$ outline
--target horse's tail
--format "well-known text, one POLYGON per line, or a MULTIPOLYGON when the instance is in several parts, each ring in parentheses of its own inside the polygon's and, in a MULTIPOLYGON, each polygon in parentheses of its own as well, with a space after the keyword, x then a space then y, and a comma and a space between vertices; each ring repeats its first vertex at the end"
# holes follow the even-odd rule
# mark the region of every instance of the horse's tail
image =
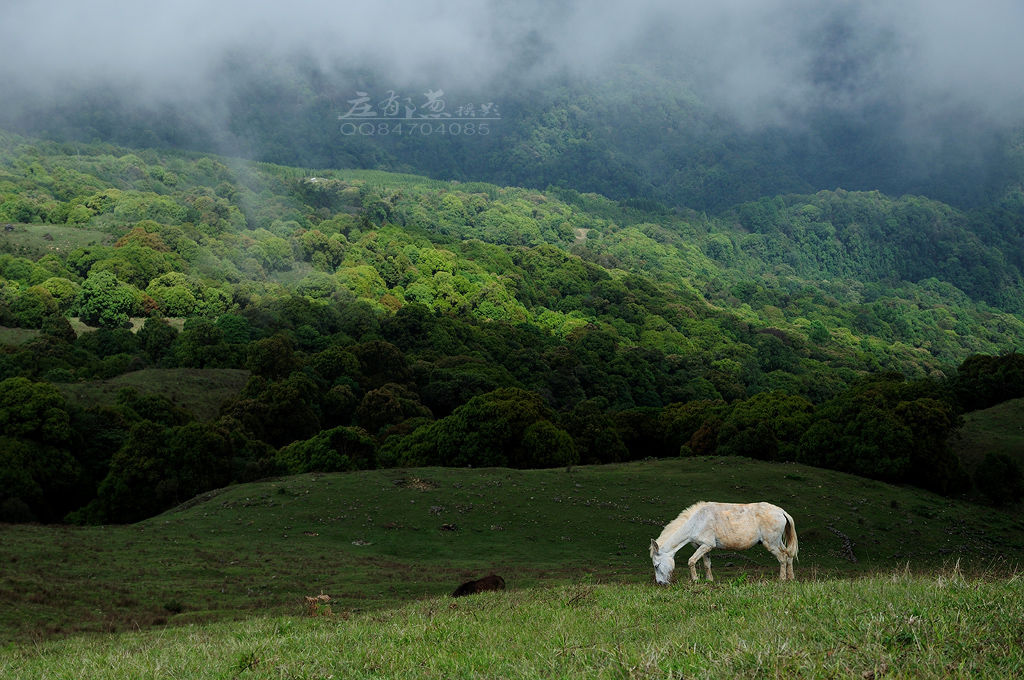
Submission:
POLYGON ((787 512, 783 511, 786 519, 786 523, 783 536, 783 541, 787 554, 796 560, 798 554, 798 539, 793 518, 787 512))

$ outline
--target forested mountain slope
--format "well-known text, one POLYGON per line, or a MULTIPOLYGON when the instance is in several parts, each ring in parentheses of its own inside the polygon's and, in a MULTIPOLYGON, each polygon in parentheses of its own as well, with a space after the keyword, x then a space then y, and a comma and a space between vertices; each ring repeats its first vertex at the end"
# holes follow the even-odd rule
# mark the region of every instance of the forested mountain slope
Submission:
MULTIPOLYGON (((1019 262, 1014 232, 970 229, 983 213, 966 213, 932 200, 840 191, 760 200, 712 216, 563 189, 543 191, 358 170, 306 170, 197 154, 37 141, 3 133, 0 142, 0 266, 0 324, 39 332, 11 331, 0 358, 5 517, 54 519, 81 508, 77 519, 106 521, 141 518, 206 488, 281 471, 333 470, 400 464, 543 466, 715 451, 774 459, 794 459, 945 491, 960 472, 946 440, 966 399, 1015 384, 1024 337, 1019 262), (110 377, 151 367, 238 368, 252 372, 248 385, 210 422, 163 397, 123 391, 113 406, 70 402, 51 384, 110 377), (973 354, 1007 354, 973 373, 996 381, 961 381, 957 368, 973 354), (100 330, 76 334, 65 318, 74 316, 100 330), (122 328, 131 317, 148 318, 136 334, 122 328)), ((1014 225, 1012 201, 992 210, 1014 225)))

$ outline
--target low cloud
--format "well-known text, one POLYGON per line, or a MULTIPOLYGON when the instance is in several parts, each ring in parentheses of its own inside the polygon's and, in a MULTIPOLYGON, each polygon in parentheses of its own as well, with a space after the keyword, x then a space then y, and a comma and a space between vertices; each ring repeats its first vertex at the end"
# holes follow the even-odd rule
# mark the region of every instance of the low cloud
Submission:
POLYGON ((19 99, 66 101, 69 94, 106 86, 138 105, 211 102, 224 95, 221 70, 226 60, 250 61, 260 69, 285 68, 300 58, 328 73, 371 68, 395 86, 416 82, 450 89, 500 87, 508 77, 539 81, 552 76, 594 78, 625 62, 651 62, 672 78, 690 85, 704 101, 749 126, 800 124, 807 116, 833 113, 855 117, 886 108, 910 130, 968 119, 997 127, 1020 123, 1024 91, 1019 85, 1024 66, 1024 5, 1016 0, 992 0, 979 4, 948 0, 885 2, 878 0, 721 0, 715 4, 654 0, 595 0, 506 2, 449 0, 301 1, 266 6, 237 0, 160 2, 8 0, 0 30, 0 72, 9 94, 2 106, 17 105, 19 99))

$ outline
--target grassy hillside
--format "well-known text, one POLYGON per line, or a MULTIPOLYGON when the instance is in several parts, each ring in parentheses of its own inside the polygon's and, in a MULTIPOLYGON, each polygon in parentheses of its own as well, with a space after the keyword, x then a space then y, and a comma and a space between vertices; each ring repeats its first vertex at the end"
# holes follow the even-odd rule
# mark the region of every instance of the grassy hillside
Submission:
POLYGON ((955 434, 953 445, 965 470, 973 475, 988 455, 1006 456, 1024 468, 1024 399, 1011 399, 989 409, 984 409, 967 414, 964 418, 964 427, 955 434))
POLYGON ((83 406, 113 406, 121 389, 130 387, 142 395, 158 395, 166 397, 176 406, 184 409, 200 420, 207 421, 217 417, 220 407, 225 401, 238 395, 248 379, 249 372, 241 369, 193 369, 185 368, 163 369, 152 368, 125 373, 110 379, 72 383, 58 383, 59 388, 71 403, 83 406))
POLYGON ((112 245, 115 239, 111 234, 74 225, 56 224, 10 224, 11 230, 4 228, 0 233, 0 249, 5 252, 35 259, 48 254, 65 255, 76 249, 99 245, 112 245))
POLYGON ((956 445, 965 468, 972 471, 988 453, 999 453, 1007 455, 1024 465, 1024 399, 1013 399, 989 408, 976 411, 966 414, 964 424, 956 440, 956 445))
MULTIPOLYGON (((329 594, 335 614, 382 610, 410 600, 447 595, 460 582, 495 570, 514 591, 575 582, 648 584, 653 573, 647 551, 649 540, 686 505, 701 499, 732 501, 773 500, 795 516, 800 539, 797 579, 814 580, 897 569, 928 570, 958 562, 966 572, 1004 574, 1024 559, 1024 524, 1016 517, 922 492, 795 464, 771 464, 739 458, 691 458, 619 465, 524 471, 501 469, 414 469, 297 476, 226 488, 137 525, 103 527, 4 525, 0 556, 4 571, 0 594, 0 629, 5 642, 91 631, 110 631, 303 612, 305 596, 329 594)), ((741 553, 718 551, 711 554, 717 581, 774 579, 778 564, 765 550, 755 549, 741 553)))
POLYGON ((17 328, 0 327, 0 344, 11 346, 16 346, 25 343, 39 335, 38 330, 17 328))

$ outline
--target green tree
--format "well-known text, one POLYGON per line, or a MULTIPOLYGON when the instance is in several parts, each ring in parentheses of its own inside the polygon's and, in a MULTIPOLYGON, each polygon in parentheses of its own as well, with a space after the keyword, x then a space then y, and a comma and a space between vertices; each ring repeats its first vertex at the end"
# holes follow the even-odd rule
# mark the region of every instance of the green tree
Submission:
POLYGON ((130 316, 138 310, 140 299, 138 291, 131 286, 122 282, 110 271, 100 271, 89 275, 83 284, 76 300, 75 306, 82 321, 87 324, 109 328, 118 328, 128 324, 130 316))
POLYGON ((738 455, 767 460, 796 460, 798 453, 798 444, 802 435, 812 421, 814 408, 812 404, 802 397, 792 396, 779 392, 765 392, 733 404, 724 418, 718 433, 717 453, 721 455, 738 455))
POLYGON ((235 349, 225 344, 223 330, 212 320, 200 318, 191 318, 186 321, 182 331, 178 336, 172 348, 172 353, 179 366, 200 367, 223 367, 239 364, 239 358, 235 356, 235 349))
POLYGON ((252 338, 253 330, 249 320, 244 317, 237 314, 222 314, 216 318, 215 324, 222 330, 224 342, 231 344, 244 344, 249 343, 252 338))
POLYGON ((342 381, 353 384, 360 371, 359 359, 345 347, 336 344, 310 357, 308 363, 320 380, 332 385, 342 381))
POLYGON ((322 432, 307 440, 294 442, 282 448, 278 454, 278 462, 291 474, 311 472, 338 472, 373 468, 375 463, 375 444, 363 429, 351 427, 336 427, 322 432))
POLYGON ((59 304, 44 286, 33 286, 21 291, 10 303, 8 315, 15 325, 26 328, 40 328, 45 318, 55 315, 59 312, 59 304))
POLYGON ((538 420, 526 428, 522 436, 522 455, 516 462, 516 467, 531 468, 542 468, 566 466, 575 464, 579 462, 579 455, 572 437, 549 420, 538 420))
POLYGON ((301 372, 295 372, 286 378, 275 381, 269 381, 259 376, 252 377, 240 397, 223 408, 223 414, 235 420, 248 435, 277 447, 281 447, 297 440, 308 439, 321 430, 321 392, 312 378, 301 372))
POLYGON ((1013 352, 1001 356, 973 355, 963 361, 951 383, 958 401, 965 412, 989 407, 1009 399, 1024 396, 1024 354, 1013 352))
POLYGON ((157 303, 162 314, 173 317, 185 317, 193 315, 198 310, 197 284, 193 283, 183 274, 179 272, 171 272, 150 280, 145 292, 157 303))
POLYGON ((359 360, 360 372, 359 384, 367 391, 375 389, 387 383, 407 384, 411 381, 412 373, 406 356, 399 348, 392 344, 381 340, 373 341, 352 346, 349 350, 359 360))
POLYGON ((629 453, 612 417, 608 414, 608 400, 603 398, 581 400, 562 420, 565 430, 571 435, 578 453, 579 461, 584 464, 608 463, 628 460, 629 453))
POLYGON ((157 317, 148 317, 136 335, 140 346, 155 364, 165 357, 169 356, 179 332, 165 320, 157 317))
POLYGON ((82 467, 71 453, 72 432, 65 399, 57 389, 48 383, 37 383, 21 377, 0 381, 0 471, 0 512, 12 519, 52 521, 59 520, 81 500, 80 480, 82 467))
POLYGON ((393 463, 405 465, 492 466, 528 467, 536 465, 546 456, 548 461, 570 461, 578 459, 571 437, 555 425, 556 415, 538 394, 517 388, 503 388, 473 398, 445 418, 420 427, 405 437, 389 439, 382 456, 393 463), (548 455, 538 448, 546 444, 556 446, 548 455), (530 430, 532 426, 545 421, 553 427, 542 426, 530 430))
POLYGON ((407 387, 393 383, 387 383, 378 388, 367 392, 356 409, 356 421, 370 433, 379 433, 383 428, 401 423, 412 418, 432 418, 432 412, 421 403, 418 395, 407 387))
POLYGON ((229 484, 233 449, 229 435, 212 424, 196 423, 170 427, 148 420, 143 420, 132 425, 124 444, 112 457, 109 472, 99 487, 96 500, 82 513, 84 517, 97 521, 132 522, 150 516, 184 501, 203 491, 229 484))
POLYGON ((272 337, 258 340, 248 345, 245 363, 246 368, 256 375, 271 379, 281 378, 288 375, 298 367, 298 361, 295 355, 293 344, 289 338, 281 333, 272 337))
POLYGON ((81 286, 66 278, 58 277, 52 277, 41 283, 41 287, 47 290, 57 303, 59 312, 63 313, 69 310, 76 298, 81 286))
POLYGON ((943 493, 962 475, 956 458, 946 442, 957 424, 951 404, 935 397, 936 388, 930 383, 907 383, 899 375, 882 375, 863 380, 816 409, 813 421, 800 438, 798 458, 802 462, 892 482, 912 482, 943 493))

